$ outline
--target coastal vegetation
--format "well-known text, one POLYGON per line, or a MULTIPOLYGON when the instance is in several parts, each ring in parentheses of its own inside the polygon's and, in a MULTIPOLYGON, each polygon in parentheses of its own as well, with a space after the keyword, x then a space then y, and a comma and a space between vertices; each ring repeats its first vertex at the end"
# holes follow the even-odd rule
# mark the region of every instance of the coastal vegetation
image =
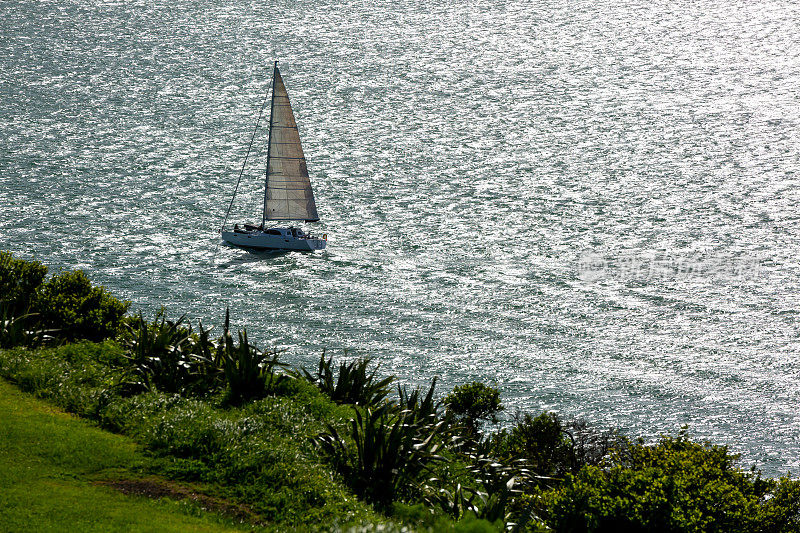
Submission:
MULTIPOLYGON (((425 388, 395 387, 395 377, 380 375, 380 367, 368 358, 335 358, 323 352, 316 370, 296 369, 285 363, 282 353, 253 346, 245 329, 234 331, 227 311, 219 335, 198 322, 195 328, 184 316, 172 320, 164 308, 152 318, 127 314, 129 304, 92 285, 82 272, 61 272, 48 278, 45 266, 1 253, 0 262, 0 375, 17 388, 94 424, 95 433, 136 444, 143 452, 113 455, 119 458, 93 470, 94 480, 112 487, 121 480, 159 479, 162 484, 186 485, 214 502, 225 518, 213 518, 220 528, 242 525, 262 530, 511 531, 791 532, 800 530, 800 482, 789 478, 763 478, 756 469, 744 469, 726 447, 693 440, 686 431, 650 442, 595 428, 581 420, 564 421, 554 413, 517 413, 499 424, 504 409, 499 388, 474 381, 438 395, 435 380, 425 388)), ((18 519, 24 505, 0 507, 3 520, 18 519)), ((15 462, 4 448, 2 465, 6 479, 15 462)), ((17 394, 3 384, 0 397, 17 394)), ((0 410, 4 426, 11 415, 0 410)), ((19 446, 12 453, 25 455, 19 446)))
POLYGON ((0 529, 4 531, 68 531, 95 532, 156 530, 167 532, 222 532, 250 529, 241 524, 240 509, 221 507, 222 501, 202 494, 197 487, 189 487, 156 475, 144 473, 151 461, 131 439, 92 427, 90 423, 64 413, 0 380, 0 529), (165 495, 183 496, 179 498, 160 498, 165 495), (136 495, 155 496, 159 498, 136 497, 136 495))

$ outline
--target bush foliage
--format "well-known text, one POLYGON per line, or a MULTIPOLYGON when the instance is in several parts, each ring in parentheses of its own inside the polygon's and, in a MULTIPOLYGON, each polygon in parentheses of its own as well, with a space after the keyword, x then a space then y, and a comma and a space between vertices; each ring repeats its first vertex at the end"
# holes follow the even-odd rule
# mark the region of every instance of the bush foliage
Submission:
POLYGON ((499 414, 504 408, 501 402, 499 390, 479 382, 473 382, 455 387, 453 391, 445 397, 444 402, 450 414, 454 416, 458 423, 462 424, 469 437, 474 437, 478 435, 482 423, 487 422, 497 423, 499 414))
POLYGON ((557 416, 553 413, 543 413, 535 417, 530 414, 526 413, 518 416, 515 424, 508 430, 501 431, 492 437, 491 442, 493 454, 505 460, 512 460, 516 458, 525 458, 529 467, 539 476, 561 476, 576 469, 576 459, 573 445, 568 433, 557 416))
POLYGON ((355 419, 350 419, 349 439, 345 439, 332 425, 328 424, 327 431, 316 439, 321 449, 331 457, 334 464, 358 495, 385 509, 395 501, 397 496, 421 480, 421 474, 439 458, 436 453, 440 445, 437 433, 443 422, 417 420, 411 412, 406 410, 398 412, 392 404, 385 404, 375 409, 355 410, 355 419))
POLYGON ((37 261, 27 261, 13 258, 12 253, 0 251, 0 307, 7 309, 10 316, 21 316, 29 311, 30 303, 37 290, 43 283, 47 273, 47 267, 37 261))
POLYGON ((68 340, 87 339, 96 341, 115 337, 119 331, 121 320, 130 304, 116 299, 104 287, 93 287, 87 276, 81 271, 61 272, 52 277, 39 287, 33 298, 32 309, 38 316, 44 326, 55 330, 58 335, 68 340))
POLYGON ((334 401, 338 403, 377 407, 385 400, 389 392, 389 385, 394 381, 394 377, 389 377, 382 379, 377 378, 377 367, 370 373, 368 368, 372 360, 368 358, 359 358, 349 362, 343 361, 339 364, 338 373, 335 378, 333 369, 334 365, 332 356, 327 359, 323 350, 315 375, 302 368, 302 375, 309 381, 315 384, 334 401))
POLYGON ((94 287, 82 271, 61 272, 44 281, 48 269, 39 262, 16 259, 8 252, 1 252, 0 257, 0 315, 4 324, 4 331, 0 331, 0 335, 6 338, 6 345, 19 343, 34 344, 44 339, 38 332, 46 332, 48 336, 71 341, 82 339, 98 341, 115 337, 119 332, 122 320, 130 303, 114 298, 104 287, 94 287), (24 333, 16 336, 13 342, 7 342, 11 326, 24 333))
POLYGON ((618 458, 608 467, 587 466, 574 475, 568 475, 561 486, 545 495, 547 503, 543 512, 549 525, 558 531, 645 531, 668 532, 674 531, 721 532, 798 531, 798 483, 790 480, 762 479, 758 473, 737 469, 737 456, 729 453, 726 447, 692 441, 685 432, 673 437, 664 435, 654 446, 638 442, 630 447, 628 456, 623 459, 618 458), (785 509, 789 516, 776 517, 775 508, 785 509))

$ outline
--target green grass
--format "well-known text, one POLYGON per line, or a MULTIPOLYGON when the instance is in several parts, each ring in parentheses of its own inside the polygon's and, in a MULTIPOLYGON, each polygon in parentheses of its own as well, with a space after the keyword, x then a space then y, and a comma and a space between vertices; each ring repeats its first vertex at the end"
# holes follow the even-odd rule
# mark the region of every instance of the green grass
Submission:
POLYGON ((0 531, 182 531, 234 531, 241 530, 232 520, 200 510, 196 505, 164 498, 156 500, 139 496, 128 496, 103 484, 103 482, 138 479, 149 461, 130 439, 102 431, 25 394, 0 379, 0 506, 0 531))

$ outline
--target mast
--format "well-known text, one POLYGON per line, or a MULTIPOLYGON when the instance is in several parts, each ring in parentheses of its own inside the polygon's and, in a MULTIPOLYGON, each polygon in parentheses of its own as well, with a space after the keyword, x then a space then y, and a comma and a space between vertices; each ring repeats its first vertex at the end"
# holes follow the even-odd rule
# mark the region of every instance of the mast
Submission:
POLYGON ((262 228, 266 225, 267 205, 268 187, 269 175, 270 159, 271 143, 273 124, 274 105, 275 95, 275 83, 277 71, 277 60, 275 60, 273 72, 272 91, 270 111, 268 139, 267 160, 265 172, 265 186, 263 210, 262 221, 262 228))

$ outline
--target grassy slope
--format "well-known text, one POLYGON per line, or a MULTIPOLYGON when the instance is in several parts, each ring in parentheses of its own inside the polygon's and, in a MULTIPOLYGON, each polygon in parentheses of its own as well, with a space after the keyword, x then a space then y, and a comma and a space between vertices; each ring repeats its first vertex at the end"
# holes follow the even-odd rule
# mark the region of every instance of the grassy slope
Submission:
POLYGON ((170 479, 147 484, 144 491, 129 483, 119 489, 156 496, 165 491, 169 496, 200 498, 202 507, 251 523, 259 523, 268 531, 311 531, 365 524, 385 524, 386 519, 374 512, 370 506, 355 498, 330 467, 322 462, 309 438, 323 431, 326 422, 335 423, 352 415, 352 407, 336 405, 313 385, 301 380, 284 380, 278 395, 248 403, 241 407, 219 406, 220 396, 204 401, 155 391, 121 398, 114 384, 123 378, 119 366, 123 350, 114 342, 95 343, 81 342, 52 348, 0 350, 0 374, 22 390, 70 412, 95 420, 103 427, 132 439, 147 453, 148 462, 144 468, 130 467, 135 471, 157 473, 170 479))
POLYGON ((146 461, 131 440, 96 429, 83 422, 21 392, 0 379, 0 505, 0 531, 229 531, 236 530, 234 523, 180 502, 127 496, 97 484, 98 481, 135 477, 135 468, 146 461))

